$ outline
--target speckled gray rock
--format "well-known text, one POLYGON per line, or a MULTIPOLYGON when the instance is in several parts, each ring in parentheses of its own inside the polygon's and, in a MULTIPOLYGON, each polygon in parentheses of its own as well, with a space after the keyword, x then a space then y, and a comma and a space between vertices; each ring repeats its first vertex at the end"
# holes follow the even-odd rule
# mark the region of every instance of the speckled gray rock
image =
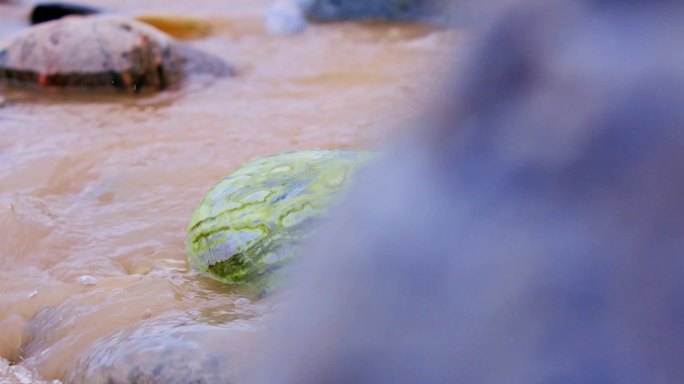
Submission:
POLYGON ((446 18, 447 10, 457 1, 451 0, 297 0, 308 19, 315 22, 321 22, 353 20, 413 21, 438 21, 446 18))
POLYGON ((190 74, 202 72, 220 76, 231 74, 230 67, 220 59, 186 46, 178 44, 169 36, 150 26, 124 17, 108 15, 69 17, 29 28, 10 37, 0 44, 0 79, 11 84, 36 84, 42 86, 67 87, 114 88, 135 91, 143 89, 161 90, 178 84, 190 74))

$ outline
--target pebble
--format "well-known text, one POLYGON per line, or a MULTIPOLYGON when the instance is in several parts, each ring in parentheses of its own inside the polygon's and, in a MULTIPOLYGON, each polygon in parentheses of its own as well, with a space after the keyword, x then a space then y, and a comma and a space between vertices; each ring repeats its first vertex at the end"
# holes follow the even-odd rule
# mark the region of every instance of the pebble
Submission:
POLYGON ((302 31, 306 28, 307 24, 305 17, 300 7, 291 0, 279 0, 268 7, 264 14, 264 24, 267 32, 272 35, 291 35, 302 31))
POLYGON ((236 299, 234 303, 237 306, 241 306, 239 307, 245 306, 250 304, 250 300, 246 298, 238 298, 240 299, 236 299))
POLYGON ((97 279, 92 276, 88 275, 82 275, 77 279, 77 283, 84 286, 92 286, 97 284, 97 279))

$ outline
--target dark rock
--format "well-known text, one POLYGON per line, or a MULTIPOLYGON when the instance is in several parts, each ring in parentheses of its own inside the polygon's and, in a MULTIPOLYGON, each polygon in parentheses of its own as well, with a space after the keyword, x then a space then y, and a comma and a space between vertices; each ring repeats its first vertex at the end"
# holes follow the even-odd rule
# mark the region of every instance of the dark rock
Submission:
POLYGON ((452 0, 298 0, 307 18, 312 21, 321 22, 352 20, 410 21, 433 21, 447 18, 448 8, 456 1, 452 0))
POLYGON ((43 3, 35 6, 31 12, 30 17, 30 24, 36 24, 58 19, 71 15, 88 15, 100 13, 99 9, 78 4, 62 3, 43 3))

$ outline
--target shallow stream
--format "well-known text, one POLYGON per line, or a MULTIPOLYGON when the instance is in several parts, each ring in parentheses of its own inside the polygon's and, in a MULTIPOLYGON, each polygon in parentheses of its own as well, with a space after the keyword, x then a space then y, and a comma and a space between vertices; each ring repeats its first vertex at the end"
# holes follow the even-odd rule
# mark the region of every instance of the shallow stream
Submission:
MULTIPOLYGON (((192 325, 178 340, 210 335, 213 331, 193 333, 205 325, 221 327, 221 340, 237 357, 235 370, 240 372, 240 360, 259 355, 255 337, 274 303, 248 300, 244 294, 187 270, 184 240, 190 216, 205 192, 240 163, 259 156, 295 149, 378 147, 411 124, 443 80, 443 68, 434 65, 449 54, 445 44, 462 39, 460 32, 405 25, 335 24, 311 27, 297 36, 270 36, 263 30, 262 13, 270 0, 160 0, 143 2, 132 0, 82 1, 130 14, 181 14, 209 20, 215 31, 210 37, 188 42, 224 58, 236 67, 238 76, 218 80, 195 78, 179 89, 150 95, 70 93, 2 88, 0 112, 0 382, 39 382, 35 372, 44 380, 85 380, 93 351, 108 351, 110 359, 136 346, 135 341, 142 336, 169 335, 169 329, 192 325)), ((0 38, 23 27, 30 1, 0 3, 0 38)))

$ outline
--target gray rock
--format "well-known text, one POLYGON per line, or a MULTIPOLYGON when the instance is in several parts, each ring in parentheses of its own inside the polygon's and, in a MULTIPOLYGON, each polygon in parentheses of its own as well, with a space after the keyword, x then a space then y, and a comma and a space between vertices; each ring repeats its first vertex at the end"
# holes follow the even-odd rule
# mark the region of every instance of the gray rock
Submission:
POLYGON ((323 22, 353 20, 411 21, 432 21, 440 19, 446 19, 447 9, 456 2, 452 0, 298 0, 299 3, 308 19, 317 22, 323 22))
POLYGON ((151 384, 174 384, 233 383, 238 382, 239 372, 245 365, 245 359, 242 355, 251 353, 250 347, 239 341, 239 337, 255 333, 247 321, 238 320, 228 325, 209 324, 190 320, 173 320, 171 321, 152 321, 130 330, 119 332, 97 343, 84 353, 78 362, 76 370, 69 375, 66 382, 71 383, 151 384))
POLYGON ((300 259, 285 316, 274 321, 273 354, 263 365, 261 384, 490 383, 499 384, 602 383, 684 383, 684 256, 684 109, 684 51, 680 48, 684 27, 684 6, 678 1, 533 0, 510 11, 475 42, 465 65, 452 63, 460 75, 427 114, 431 117, 375 164, 357 175, 357 183, 300 259))

